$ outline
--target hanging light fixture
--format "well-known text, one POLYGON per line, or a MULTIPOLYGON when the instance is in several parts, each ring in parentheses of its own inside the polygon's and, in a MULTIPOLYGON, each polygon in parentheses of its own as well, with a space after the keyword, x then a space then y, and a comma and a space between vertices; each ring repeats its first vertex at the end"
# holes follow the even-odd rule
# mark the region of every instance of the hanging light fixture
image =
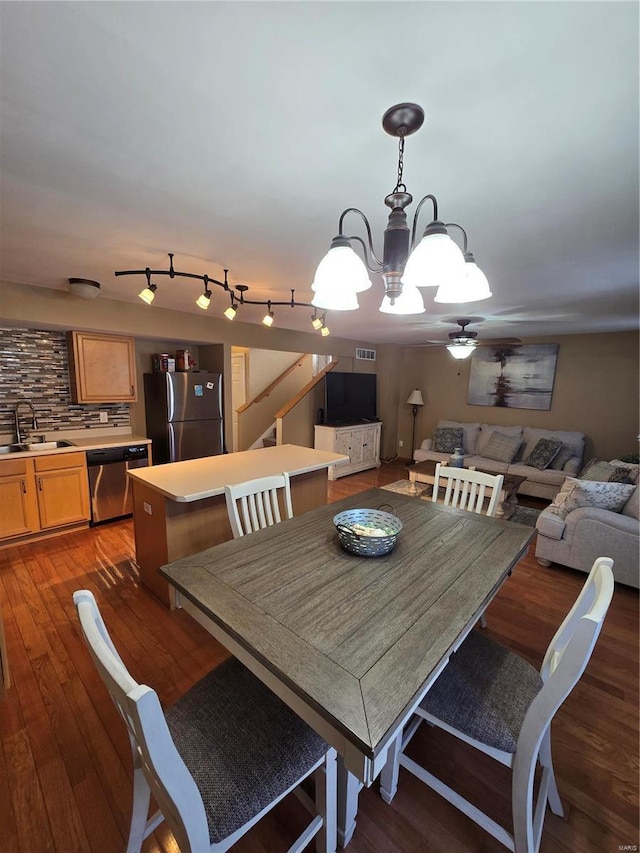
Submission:
POLYGON ((265 326, 270 327, 273 325, 274 317, 274 313, 271 309, 271 304, 270 300, 267 304, 267 311, 262 319, 262 322, 265 326))
POLYGON ((138 295, 141 300, 150 305, 153 301, 158 286, 150 281, 151 275, 150 269, 147 267, 145 271, 147 282, 146 286, 138 295))
POLYGON ((326 324, 326 315, 324 312, 321 320, 320 331, 321 336, 325 337, 330 335, 330 331, 326 324))
POLYGON ((411 285, 405 284, 401 294, 392 301, 390 297, 385 295, 380 306, 379 310, 384 313, 400 315, 422 314, 425 310, 423 298, 419 290, 415 286, 411 285))
POLYGON ((203 278, 204 286, 204 291, 202 295, 196 300, 196 305, 203 310, 207 310, 210 304, 212 293, 208 286, 209 283, 208 276, 205 274, 203 278))
POLYGON ((478 344, 477 339, 477 332, 473 331, 466 331, 466 327, 471 321, 467 319, 456 320, 462 331, 449 333, 450 343, 446 345, 446 349, 455 359, 460 360, 468 358, 473 352, 478 344))
POLYGON ((311 316, 311 324, 314 330, 318 331, 322 328, 323 324, 323 320, 317 316, 317 311, 314 310, 314 312, 311 316))
POLYGON ((223 312, 225 317, 230 320, 234 320, 236 316, 237 312, 237 307, 232 294, 231 301, 231 305, 223 312))
MULTIPOLYGON (((383 129, 400 140, 396 186, 384 201, 390 211, 384 237, 382 261, 377 257, 374 250, 370 225, 364 213, 356 208, 348 208, 340 215, 338 234, 332 241, 329 251, 317 267, 312 287, 315 293, 312 304, 322 308, 336 310, 352 310, 358 307, 356 294, 372 286, 367 270, 382 274, 386 294, 379 309, 387 313, 410 313, 391 311, 403 293, 403 286, 422 287, 435 286, 439 287, 440 301, 458 301, 459 294, 466 292, 480 293, 477 274, 469 268, 470 263, 483 277, 470 254, 464 254, 447 232, 454 224, 445 225, 438 217, 438 204, 434 195, 425 195, 417 206, 410 233, 405 210, 414 200, 402 181, 405 138, 420 129, 424 121, 424 112, 418 104, 404 103, 390 108, 383 117, 383 129), (344 235, 344 219, 348 213, 357 213, 365 224, 367 242, 358 237, 344 235), (420 241, 416 246, 416 232, 419 213, 427 200, 433 205, 433 219, 426 227, 420 241), (361 243, 364 251, 364 263, 350 245, 354 239, 361 243)), ((487 282, 484 295, 475 295, 474 300, 491 296, 487 282)), ((410 303, 415 307, 418 303, 413 293, 410 303)), ((464 252, 466 253, 466 234, 462 228, 465 239, 464 252)))

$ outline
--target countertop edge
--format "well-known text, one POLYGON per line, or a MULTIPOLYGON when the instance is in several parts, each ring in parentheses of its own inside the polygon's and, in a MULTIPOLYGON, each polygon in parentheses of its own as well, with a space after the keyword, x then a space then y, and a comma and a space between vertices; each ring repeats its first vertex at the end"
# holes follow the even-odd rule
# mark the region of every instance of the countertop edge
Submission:
POLYGON ((121 447, 136 444, 142 444, 151 445, 151 439, 134 435, 128 436, 104 436, 93 439, 88 438, 72 440, 64 439, 71 443, 70 447, 53 448, 46 450, 27 450, 0 454, 0 463, 4 460, 19 459, 54 455, 112 447, 121 447))

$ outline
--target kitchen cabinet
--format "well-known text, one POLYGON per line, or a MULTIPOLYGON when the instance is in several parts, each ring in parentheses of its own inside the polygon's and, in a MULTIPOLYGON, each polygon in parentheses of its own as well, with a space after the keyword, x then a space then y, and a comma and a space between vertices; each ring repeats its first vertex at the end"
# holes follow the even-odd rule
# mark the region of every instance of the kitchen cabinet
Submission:
POLYGON ((70 331, 67 335, 71 392, 71 401, 77 403, 102 403, 133 402, 137 401, 135 359, 135 343, 133 338, 84 332, 70 331))
POLYGON ((89 520, 89 499, 86 454, 79 452, 39 458, 34 460, 37 489, 37 497, 41 529, 44 530, 89 520))
POLYGON ((0 461, 0 540, 10 540, 39 533, 45 533, 69 525, 89 521, 89 494, 85 452, 73 453, 0 461))
POLYGON ((28 459, 8 460, 0 462, 0 539, 30 534, 40 529, 37 502, 35 491, 33 460, 28 459))
POLYGON ((328 479, 333 481, 339 477, 376 467, 380 467, 380 454, 381 422, 370 424, 357 424, 338 427, 324 426, 315 426, 315 438, 314 445, 315 449, 331 451, 349 456, 349 463, 330 466, 328 470, 328 479))

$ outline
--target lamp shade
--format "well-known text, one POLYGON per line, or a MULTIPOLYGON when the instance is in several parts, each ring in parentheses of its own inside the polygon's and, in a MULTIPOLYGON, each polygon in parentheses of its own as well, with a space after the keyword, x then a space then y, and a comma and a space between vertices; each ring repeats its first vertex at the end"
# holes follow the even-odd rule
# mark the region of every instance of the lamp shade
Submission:
POLYGON ((455 343, 448 344, 446 347, 449 352, 455 359, 460 360, 468 358, 473 352, 477 345, 476 341, 468 340, 470 341, 462 341, 455 343))
POLYGON ((363 261, 350 246, 333 246, 320 262, 317 268, 311 288, 316 292, 322 290, 326 291, 331 290, 341 291, 346 289, 355 293, 362 292, 370 288, 372 284, 363 261))
POLYGON ((399 296, 395 297, 393 305, 389 297, 385 295, 380 306, 379 311, 383 313, 402 315, 407 315, 423 313, 425 310, 423 298, 419 290, 412 285, 404 284, 402 292, 399 296))
POLYGON ((435 233, 425 235, 409 256, 402 277, 403 284, 412 285, 416 287, 439 286, 455 281, 464 275, 465 263, 463 253, 454 241, 447 234, 435 233))
POLYGON ((329 310, 345 311, 358 309, 359 305, 355 291, 336 288, 328 289, 317 289, 311 302, 313 307, 329 310))
POLYGON ((436 293, 434 301, 440 303, 463 303, 478 301, 488 298, 492 295, 487 278, 474 261, 466 261, 465 266, 465 273, 461 279, 442 284, 436 293))
POLYGON ((406 402, 407 404, 420 406, 424 405, 424 402, 421 391, 418 389, 414 389, 410 394, 406 402))

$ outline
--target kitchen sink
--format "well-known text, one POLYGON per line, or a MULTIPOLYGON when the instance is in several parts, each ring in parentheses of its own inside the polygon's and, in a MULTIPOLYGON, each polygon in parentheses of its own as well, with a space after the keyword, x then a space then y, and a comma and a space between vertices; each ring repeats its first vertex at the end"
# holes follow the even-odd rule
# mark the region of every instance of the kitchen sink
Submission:
POLYGON ((54 441, 31 443, 17 443, 4 445, 0 445, 0 455, 18 452, 48 450, 75 446, 73 442, 62 440, 54 441))

